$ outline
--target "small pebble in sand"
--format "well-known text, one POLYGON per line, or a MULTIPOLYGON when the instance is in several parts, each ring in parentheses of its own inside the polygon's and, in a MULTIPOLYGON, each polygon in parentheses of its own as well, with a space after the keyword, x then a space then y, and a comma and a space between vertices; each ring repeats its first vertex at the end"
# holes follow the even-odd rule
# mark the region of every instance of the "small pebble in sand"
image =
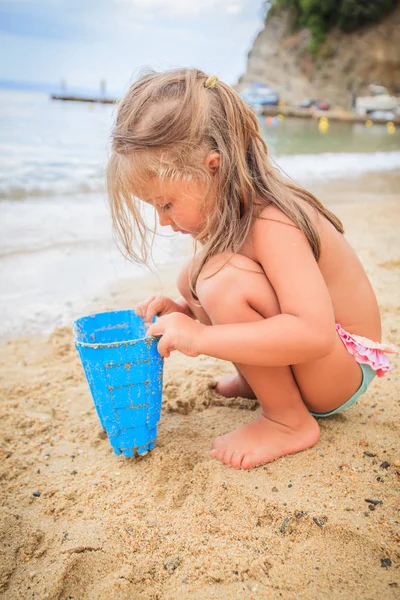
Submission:
POLYGON ((322 528, 325 524, 327 520, 327 518, 325 517, 320 518, 316 517, 313 517, 313 520, 314 522, 317 526, 322 528))
POLYGON ((40 491, 35 491, 34 493, 33 491, 33 496, 36 497, 40 497, 41 493, 40 491))
POLYGON ((289 517, 285 517, 280 527, 280 531, 281 533, 285 533, 286 530, 289 523, 290 519, 289 517))
POLYGON ((381 463, 380 468, 384 469, 388 469, 391 466, 389 462, 387 461, 385 461, 381 463))
POLYGON ((392 566, 392 562, 390 558, 383 558, 385 559, 381 559, 381 567, 384 568, 388 569, 389 568, 392 566))
POLYGON ((165 560, 163 564, 165 569, 169 572, 172 573, 177 569, 181 562, 181 558, 178 556, 174 557, 172 557, 165 560))
POLYGON ((365 503, 366 502, 372 505, 382 505, 384 501, 372 499, 365 499, 365 503))
POLYGON ((371 457, 375 457, 378 456, 374 453, 368 451, 364 451, 364 456, 371 457))
POLYGON ((272 492, 278 492, 278 488, 274 486, 273 488, 272 486, 272 492))
POLYGON ((373 505, 369 505, 369 507, 368 507, 370 511, 374 511, 376 507, 373 505))
POLYGON ((78 471, 74 470, 72 472, 71 470, 71 475, 75 475, 78 473, 76 472, 78 471))

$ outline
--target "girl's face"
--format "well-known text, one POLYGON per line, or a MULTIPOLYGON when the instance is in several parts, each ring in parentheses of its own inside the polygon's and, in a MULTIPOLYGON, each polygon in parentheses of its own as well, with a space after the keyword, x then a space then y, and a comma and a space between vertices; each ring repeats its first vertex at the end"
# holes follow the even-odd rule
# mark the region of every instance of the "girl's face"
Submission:
POLYGON ((203 231, 206 223, 207 207, 209 210, 209 198, 205 197, 206 191, 205 186, 195 181, 188 182, 170 179, 163 180, 157 179, 153 179, 146 187, 146 196, 145 201, 153 205, 159 217, 159 222, 161 226, 169 226, 176 232, 190 235, 195 238, 203 231))
POLYGON ((215 185, 217 181, 217 174, 220 163, 220 154, 214 153, 206 157, 204 164, 213 176, 214 182, 211 186, 196 180, 189 181, 177 180, 170 178, 165 179, 155 178, 148 180, 144 190, 137 195, 148 203, 153 205, 158 214, 160 226, 170 226, 173 231, 191 235, 193 238, 197 238, 205 228, 207 220, 207 216, 213 208, 216 200, 215 191, 215 185))

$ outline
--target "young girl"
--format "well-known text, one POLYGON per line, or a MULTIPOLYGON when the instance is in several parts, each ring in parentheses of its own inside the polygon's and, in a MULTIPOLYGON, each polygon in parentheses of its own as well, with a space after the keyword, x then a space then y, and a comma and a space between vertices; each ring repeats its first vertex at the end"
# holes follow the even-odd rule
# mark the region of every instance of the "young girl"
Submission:
POLYGON ((316 417, 327 417, 352 405, 367 388, 376 374, 380 377, 391 368, 385 353, 394 349, 381 344, 381 322, 376 298, 364 269, 343 234, 343 224, 310 193, 283 178, 270 163, 255 114, 230 87, 194 68, 147 74, 133 84, 119 105, 107 178, 114 226, 129 257, 146 262, 150 249, 141 209, 145 203, 153 206, 162 225, 193 238, 198 251, 179 275, 177 286, 181 296, 177 301, 161 296, 149 298, 135 309, 150 324, 156 314, 160 317, 148 330, 148 335, 162 335, 157 349, 167 358, 174 349, 192 357, 203 354, 234 362, 238 375, 218 381, 216 390, 224 396, 250 396, 258 398, 261 409, 258 419, 216 439, 210 455, 232 467, 248 469, 317 444, 320 432, 316 417), (139 239, 140 253, 133 246, 139 239))

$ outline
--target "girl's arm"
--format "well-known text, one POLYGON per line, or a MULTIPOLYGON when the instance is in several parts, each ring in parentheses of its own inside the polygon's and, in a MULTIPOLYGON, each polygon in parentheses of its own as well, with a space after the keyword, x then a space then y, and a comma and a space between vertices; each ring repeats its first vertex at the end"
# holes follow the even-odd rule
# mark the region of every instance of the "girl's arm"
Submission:
POLYGON ((330 295, 306 237, 283 213, 274 207, 268 207, 262 215, 268 219, 258 219, 254 227, 254 238, 253 243, 254 259, 261 264, 278 298, 281 314, 256 322, 227 325, 204 326, 199 333, 197 352, 225 360, 245 364, 272 366, 282 366, 311 361, 326 356, 332 351, 336 337, 334 315, 330 295))

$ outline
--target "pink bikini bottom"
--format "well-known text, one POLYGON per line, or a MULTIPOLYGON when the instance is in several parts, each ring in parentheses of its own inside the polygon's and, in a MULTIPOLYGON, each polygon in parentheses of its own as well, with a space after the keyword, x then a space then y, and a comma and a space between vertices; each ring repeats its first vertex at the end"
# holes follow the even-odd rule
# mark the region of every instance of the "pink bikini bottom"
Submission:
POLYGON ((334 410, 327 413, 315 413, 310 411, 313 416, 318 417, 325 417, 333 415, 351 407, 368 388, 375 376, 382 377, 393 368, 390 364, 386 354, 397 354, 397 348, 392 345, 378 343, 363 337, 351 334, 347 332, 337 323, 336 329, 339 336, 349 353, 353 355, 355 359, 360 365, 362 373, 362 380, 360 388, 356 391, 354 395, 342 405, 334 410))
POLYGON ((348 333, 338 324, 336 324, 336 330, 348 352, 354 356, 357 363, 369 365, 375 372, 378 377, 383 377, 389 371, 393 369, 386 355, 387 354, 397 354, 397 350, 394 345, 375 342, 367 338, 348 333))

